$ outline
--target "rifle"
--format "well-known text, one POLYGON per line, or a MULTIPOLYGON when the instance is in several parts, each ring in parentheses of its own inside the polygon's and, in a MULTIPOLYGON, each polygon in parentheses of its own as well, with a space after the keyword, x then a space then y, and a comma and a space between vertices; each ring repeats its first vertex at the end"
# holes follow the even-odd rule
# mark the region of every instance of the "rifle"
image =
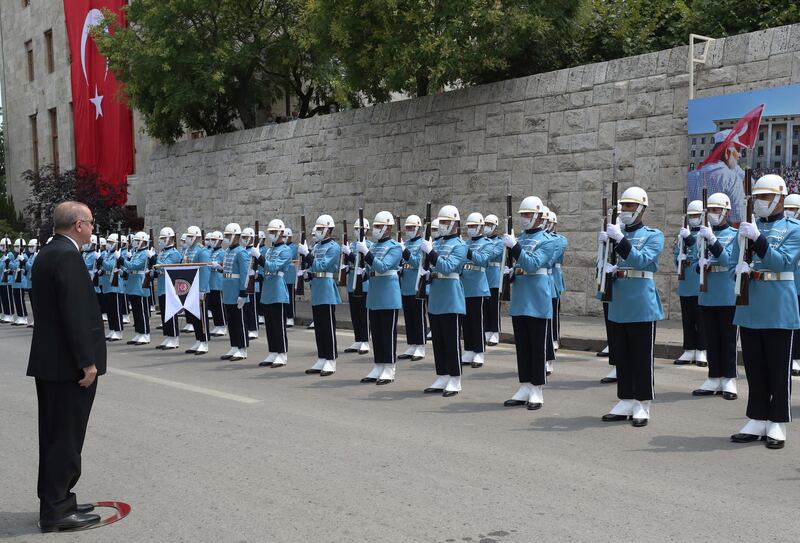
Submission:
MULTIPOLYGON (((352 296, 357 297, 361 297, 364 295, 363 286, 363 275, 358 275, 359 268, 361 265, 361 256, 360 252, 356 251, 354 261, 354 268, 353 287, 352 296)), ((361 228, 359 230, 359 241, 363 243, 365 238, 365 234, 363 208, 359 208, 359 218, 358 220, 361 228)))
MULTIPOLYGON (((300 245, 305 244, 306 242, 306 220, 305 215, 301 215, 300 222, 301 235, 300 240, 300 245)), ((304 283, 303 276, 299 275, 296 279, 295 294, 300 295, 304 295, 304 283)), ((300 270, 305 270, 305 260, 301 255, 299 263, 300 270)))
MULTIPOLYGON (((602 264, 605 260, 606 252, 605 254, 606 242, 599 242, 597 247, 596 264, 597 269, 595 276, 596 292, 603 293, 605 287, 604 272, 602 264)), ((602 213, 602 218, 601 222, 602 226, 602 231, 605 232, 608 224, 608 203, 607 198, 605 195, 605 185, 603 182, 602 213)))
MULTIPOLYGON (((611 302, 613 296, 612 292, 613 286, 613 274, 609 273, 605 273, 605 264, 616 265, 617 257, 615 250, 616 243, 609 238, 606 243, 603 265, 604 280, 603 281, 601 301, 606 302, 611 302)), ((618 208, 617 204, 618 194, 618 184, 616 180, 612 180, 612 205, 611 222, 616 224, 618 219, 618 208)))
MULTIPOLYGON (((2 277, 2 282, 7 284, 10 271, 9 267, 10 265, 10 257, 8 253, 11 252, 7 246, 6 250, 4 266, 2 277)), ((4 238, 8 238, 8 234, 4 234, 4 238)))
MULTIPOLYGON (((152 273, 154 262, 155 256, 154 254, 153 258, 148 258, 147 264, 144 277, 142 283, 142 289, 147 289, 151 288, 152 280, 152 273)), ((153 236, 153 230, 151 227, 149 230, 149 240, 148 249, 152 249, 154 245, 153 236)))
MULTIPOLYGON (((343 252, 340 255, 340 259, 339 274, 337 282, 338 286, 347 287, 347 273, 345 265, 345 256, 343 252)), ((342 244, 346 246, 348 243, 347 224, 347 220, 342 220, 343 227, 342 244)))
MULTIPOLYGON (((246 289, 248 294, 253 295, 255 294, 255 288, 258 266, 259 268, 258 259, 251 256, 250 269, 253 273, 249 275, 246 289)), ((255 238, 254 242, 253 247, 258 248, 258 242, 259 222, 257 219, 255 222, 255 238)))
MULTIPOLYGON (((741 273, 737 271, 735 277, 735 283, 736 305, 749 305, 749 275, 741 273)), ((746 201, 746 214, 745 221, 755 222, 753 216, 752 175, 752 169, 746 168, 743 182, 746 201)), ((753 249, 752 242, 740 234, 738 237, 739 251, 738 263, 747 262, 752 262, 753 254, 753 249)))
MULTIPOLYGON (((701 236, 698 236, 701 245, 698 248, 699 255, 703 260, 703 265, 699 267, 699 288, 700 292, 707 292, 707 287, 708 289, 706 270, 708 258, 708 247, 707 240, 701 236)), ((702 190, 703 220, 703 225, 707 227, 708 225, 708 216, 706 211, 707 205, 707 187, 704 180, 704 186, 702 190)))
POLYGON ((396 240, 398 243, 402 243, 403 232, 403 228, 401 228, 397 219, 397 217, 393 217, 395 225, 396 230, 397 228, 396 235, 396 240))
MULTIPOLYGON (((510 287, 511 276, 503 274, 499 287, 499 300, 508 302, 511 298, 510 287)), ((507 214, 506 221, 506 234, 513 235, 512 197, 509 189, 506 198, 506 210, 507 214)), ((502 265, 513 269, 513 256, 504 243, 501 261, 502 265)))
MULTIPOLYGON (((685 245, 684 238, 679 236, 678 277, 679 280, 685 280, 685 260, 680 257, 686 256, 685 245)), ((684 196, 683 203, 683 208, 685 212, 683 220, 683 228, 688 228, 688 213, 686 213, 688 206, 688 199, 684 196)))
MULTIPOLYGON (((415 285, 416 291, 416 299, 423 300, 427 300, 426 286, 427 282, 422 279, 424 271, 428 269, 429 265, 428 255, 424 253, 420 252, 420 262, 415 285)), ((429 200, 426 204, 425 225, 425 229, 424 240, 431 240, 431 203, 429 200)))
MULTIPOLYGON (((17 264, 17 268, 14 275, 14 283, 21 283, 24 270, 22 264, 18 259, 17 264)), ((18 239, 22 240, 23 233, 19 231, 18 239)), ((23 253, 24 247, 20 246, 20 253, 17 258, 23 253)))

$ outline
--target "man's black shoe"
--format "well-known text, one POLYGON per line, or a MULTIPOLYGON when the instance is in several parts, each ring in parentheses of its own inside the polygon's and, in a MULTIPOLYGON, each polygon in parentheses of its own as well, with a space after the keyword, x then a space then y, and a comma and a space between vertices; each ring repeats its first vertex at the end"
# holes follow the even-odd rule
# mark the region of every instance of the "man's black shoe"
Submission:
POLYGON ((92 504, 77 504, 77 508, 76 509, 78 513, 80 513, 85 514, 90 513, 94 510, 95 506, 92 504))
POLYGON ((55 521, 40 521, 40 528, 43 533, 84 528, 92 525, 98 523, 101 519, 100 515, 79 513, 75 513, 55 521))

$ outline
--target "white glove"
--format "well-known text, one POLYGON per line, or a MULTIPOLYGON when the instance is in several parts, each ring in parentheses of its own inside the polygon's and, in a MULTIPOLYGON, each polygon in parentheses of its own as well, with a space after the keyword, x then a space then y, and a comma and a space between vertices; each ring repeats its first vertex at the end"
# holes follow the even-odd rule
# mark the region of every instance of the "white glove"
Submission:
POLYGON ((211 263, 211 265, 212 269, 217 270, 222 270, 223 268, 223 266, 218 262, 215 261, 211 263))
POLYGON ((402 241, 400 241, 399 244, 401 248, 401 251, 405 251, 405 243, 402 241))
POLYGON ((679 232, 679 236, 683 239, 684 239, 688 238, 691 234, 691 233, 688 228, 682 226, 679 232))
POLYGON ((716 243, 717 239, 713 232, 711 228, 707 226, 701 226, 699 232, 700 235, 705 239, 706 239, 709 245, 713 245, 716 243))
POLYGON ((146 253, 146 255, 149 257, 147 258, 152 258, 156 254, 154 250, 152 249, 148 249, 146 253))
POLYGON ((114 252, 114 259, 117 260, 121 257, 121 252, 118 250, 114 252))
POLYGON ((344 255, 346 255, 346 256, 351 254, 351 249, 349 245, 350 244, 341 244, 341 250, 344 255))
POLYGON ((17 256, 16 260, 20 262, 24 262, 25 260, 25 258, 23 254, 21 254, 17 256))
POLYGON ((9 260, 9 256, 8 255, 4 255, 2 259, 3 262, 5 262, 9 260))
POLYGON ((686 261, 688 258, 689 257, 685 254, 679 254, 678 256, 678 260, 681 261, 686 261))
POLYGON ((255 275, 255 271, 252 269, 251 268, 248 272, 248 277, 251 277, 255 275))
POLYGON ((430 270, 426 269, 423 269, 420 273, 420 278, 423 279, 427 279, 430 275, 430 270))
POLYGON ((755 224, 748 222, 742 222, 739 226, 739 234, 751 240, 755 241, 760 236, 760 232, 755 224))
POLYGON ((623 240, 624 235, 621 229, 618 225, 613 223, 609 223, 606 230, 607 236, 616 242, 623 240))
POLYGON ((362 241, 358 241, 356 244, 356 248, 358 252, 364 255, 365 255, 369 252, 369 248, 367 247, 366 243, 362 241))
POLYGON ((306 256, 309 254, 309 249, 307 243, 303 243, 298 245, 298 251, 301 255, 306 256))
POLYGON ((612 274, 616 272, 618 267, 615 265, 606 262, 604 266, 604 272, 607 274, 612 274))
POLYGON ((349 267, 349 265, 345 264, 341 266, 340 265, 340 270, 347 270, 349 267))
POLYGON ((101 254, 101 253, 97 251, 94 253, 95 259, 100 258, 101 254))
POLYGON ((250 256, 256 259, 260 258, 261 255, 259 249, 255 247, 253 247, 249 250, 250 256))
POLYGON ((512 248, 516 245, 517 241, 514 235, 506 233, 505 235, 504 233, 502 240, 503 240, 503 244, 508 248, 512 248))
POLYGON ((114 274, 118 274, 122 273, 122 270, 118 268, 115 268, 113 271, 114 274))
POLYGON ((425 239, 423 239, 420 244, 420 250, 426 254, 428 254, 432 251, 433 247, 433 243, 429 240, 425 239))
MULTIPOLYGON (((752 270, 752 269, 749 263, 744 261, 737 264, 735 270, 735 274, 749 274, 752 270)), ((741 229, 741 224, 749 224, 747 223, 741 223, 740 226, 741 229)))
POLYGON ((608 239, 608 235, 604 231, 600 231, 599 233, 598 231, 597 239, 599 243, 606 243, 608 239))
POLYGON ((706 268, 708 265, 708 259, 701 257, 698 260, 698 268, 702 270, 706 268))
POLYGON ((242 309, 246 303, 246 298, 242 297, 238 297, 237 300, 237 304, 236 304, 238 309, 242 309))
POLYGON ((358 267, 356 270, 355 274, 360 276, 365 274, 365 268, 358 267))
POLYGON ((299 270, 296 272, 296 276, 299 277, 304 277, 305 270, 299 270))
POLYGON ((507 266, 504 266, 503 269, 503 275, 512 275, 514 270, 514 269, 507 266))

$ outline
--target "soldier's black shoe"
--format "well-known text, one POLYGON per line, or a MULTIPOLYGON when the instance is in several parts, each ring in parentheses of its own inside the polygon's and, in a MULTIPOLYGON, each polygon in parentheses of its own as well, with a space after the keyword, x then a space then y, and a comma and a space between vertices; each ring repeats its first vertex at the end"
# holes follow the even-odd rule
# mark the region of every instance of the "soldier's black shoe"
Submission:
POLYGON ((272 362, 263 361, 258 364, 259 367, 271 367, 273 364, 273 362, 272 362))
POLYGON ((423 390, 424 394, 438 393, 442 393, 444 389, 440 388, 429 387, 423 390))
POLYGON ((537 410, 541 408, 543 404, 541 403, 528 403, 527 408, 529 410, 537 410))
POLYGON ((472 362, 471 365, 472 368, 481 368, 483 365, 483 363, 480 363, 472 362))
POLYGON ((503 405, 506 407, 510 407, 523 406, 528 404, 528 402, 524 400, 520 400, 510 399, 505 401, 503 405))
POLYGON ((612 422, 623 421, 628 420, 629 416, 623 415, 609 414, 611 413, 603 415, 601 420, 605 422, 612 422))
POLYGON ((184 353, 188 354, 192 354, 197 352, 196 350, 192 349, 188 349, 184 351, 186 352, 184 353))
POLYGON ((643 427, 647 425, 649 419, 645 419, 633 418, 631 423, 633 427, 643 427))
POLYGON ((730 439, 735 443, 748 443, 760 440, 766 440, 766 436, 761 436, 752 434, 744 433, 738 433, 732 435, 730 439))
POLYGON ((785 444, 785 440, 778 440, 771 437, 767 436, 765 446, 770 449, 782 449, 785 444))
POLYGON ((83 514, 91 513, 94 509, 96 507, 92 504, 77 504, 76 509, 77 512, 83 514))
POLYGON ((444 396, 442 397, 451 397, 456 395, 460 392, 458 391, 449 391, 445 390, 442 395, 444 396))
POLYGON ((227 354, 220 356, 221 361, 222 360, 229 360, 231 359, 233 355, 229 355, 227 354))
POLYGON ((714 391, 703 389, 695 389, 697 390, 693 390, 692 395, 695 396, 711 396, 716 394, 716 392, 714 391))
POLYGON ((600 380, 600 382, 603 384, 608 384, 615 383, 619 380, 616 378, 609 377, 605 377, 600 380))
POLYGON ((321 370, 315 369, 311 368, 313 369, 309 369, 305 370, 305 373, 308 374, 317 374, 321 373, 321 370))
POLYGON ((736 393, 728 392, 722 392, 722 395, 723 399, 728 400, 735 400, 739 397, 736 393))
POLYGON ((398 360, 402 360, 411 359, 412 357, 412 355, 408 354, 402 354, 397 357, 398 360))
POLYGON ((54 532, 58 532, 64 530, 73 530, 87 527, 97 523, 101 520, 100 515, 79 513, 72 514, 55 521, 40 521, 40 528, 43 533, 54 532))
POLYGON ((336 372, 332 371, 320 371, 319 374, 322 377, 326 377, 334 374, 336 372))
POLYGON ((695 362, 695 363, 697 367, 706 367, 708 366, 708 362, 700 361, 695 362))
POLYGON ((791 369, 791 375, 794 376, 800 376, 800 370, 791 369))
POLYGON ((377 378, 365 377, 360 380, 361 383, 373 383, 377 382, 377 378))
POLYGON ((391 383, 394 382, 394 379, 380 379, 376 381, 376 385, 386 385, 391 383))
POLYGON ((418 361, 424 359, 424 357, 420 356, 412 356, 411 359, 411 361, 418 361))
POLYGON ((358 349, 349 348, 349 347, 345 349, 344 348, 344 353, 353 353, 358 352, 358 349))
POLYGON ((686 360, 677 359, 672 363, 675 365, 688 365, 692 364, 692 361, 686 360))

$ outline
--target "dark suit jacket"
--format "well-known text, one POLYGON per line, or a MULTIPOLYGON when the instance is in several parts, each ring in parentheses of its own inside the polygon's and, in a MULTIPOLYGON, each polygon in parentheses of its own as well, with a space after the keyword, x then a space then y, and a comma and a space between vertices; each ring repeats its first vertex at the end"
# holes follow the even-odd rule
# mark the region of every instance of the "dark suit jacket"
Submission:
POLYGON ((69 238, 57 233, 50 243, 41 248, 32 268, 31 277, 34 287, 31 300, 35 320, 27 375, 48 381, 76 381, 83 377, 82 368, 96 364, 99 376, 106 372, 106 345, 101 312, 93 286, 81 254, 69 238))

